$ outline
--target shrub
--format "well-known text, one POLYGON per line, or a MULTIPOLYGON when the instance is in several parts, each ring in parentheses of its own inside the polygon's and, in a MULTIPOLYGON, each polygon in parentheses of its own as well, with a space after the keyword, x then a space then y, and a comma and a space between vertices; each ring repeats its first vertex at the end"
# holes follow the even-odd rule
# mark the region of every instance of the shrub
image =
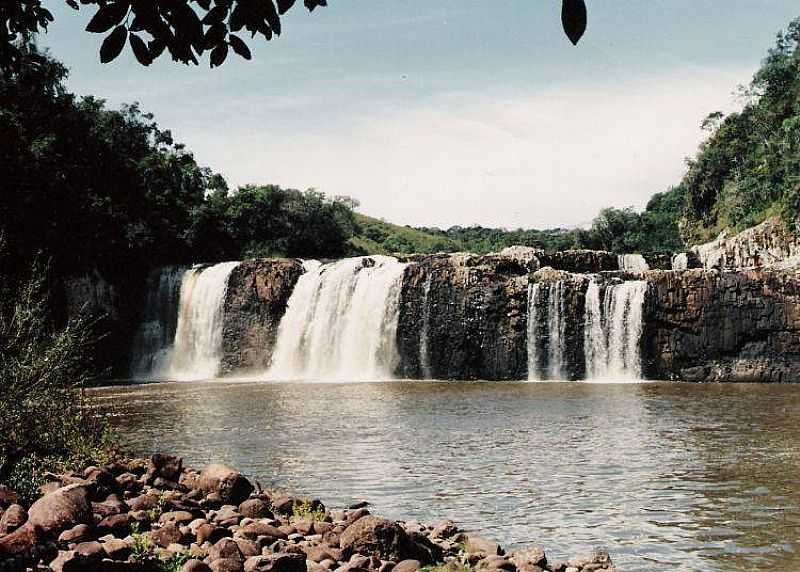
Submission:
POLYGON ((5 247, 0 236, 0 480, 18 491, 28 503, 36 499, 43 472, 79 467, 88 463, 105 461, 112 450, 111 439, 104 421, 96 414, 83 391, 83 387, 89 380, 90 350, 93 344, 92 324, 79 319, 59 329, 54 326, 48 301, 47 267, 38 261, 33 262, 29 276, 17 280, 3 273, 5 247))

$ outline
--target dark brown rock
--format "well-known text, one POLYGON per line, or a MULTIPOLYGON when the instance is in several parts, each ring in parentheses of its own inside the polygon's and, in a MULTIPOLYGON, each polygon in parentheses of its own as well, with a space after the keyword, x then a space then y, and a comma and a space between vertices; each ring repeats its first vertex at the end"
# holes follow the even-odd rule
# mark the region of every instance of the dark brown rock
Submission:
POLYGON ((271 517, 273 516, 269 509, 269 505, 261 499, 255 498, 247 500, 240 504, 239 508, 239 512, 243 517, 254 518, 271 517))
POLYGON ((393 572, 416 572, 421 567, 421 563, 417 560, 404 560, 397 563, 392 569, 393 572))
POLYGON ((153 530, 149 533, 154 543, 159 546, 165 548, 171 544, 180 542, 182 535, 179 529, 174 523, 167 523, 161 527, 153 530))
POLYGON ((250 539, 254 539, 261 536, 265 536, 275 539, 285 539, 289 536, 277 527, 258 521, 249 524, 243 527, 239 530, 239 534, 244 537, 250 539))
POLYGON ((23 526, 28 519, 28 513, 21 505, 13 504, 2 513, 2 517, 0 517, 0 536, 13 532, 23 526))
POLYGON ((90 488, 84 485, 74 484, 62 488, 37 500, 29 509, 27 525, 44 535, 55 535, 59 532, 79 524, 92 524, 91 508, 89 498, 89 492, 90 488))
POLYGON ((213 545, 208 552, 208 557, 211 562, 218 559, 235 559, 242 563, 245 559, 237 543, 232 538, 223 538, 213 545))
POLYGON ((212 561, 208 564, 212 572, 244 572, 244 566, 242 561, 234 558, 220 558, 212 561))
POLYGON ((92 539, 92 527, 85 524, 80 524, 70 529, 66 530, 59 535, 58 540, 61 543, 67 544, 80 543, 92 539))
POLYGON ((206 467, 201 474, 198 481, 198 485, 200 489, 208 493, 214 493, 218 494, 223 502, 238 504, 244 502, 254 490, 252 484, 243 476, 238 472, 231 468, 221 464, 213 464, 206 467))
POLYGON ((153 483, 158 477, 170 482, 178 482, 183 468, 183 462, 182 458, 174 455, 162 454, 158 453, 151 456, 147 470, 146 479, 148 483, 153 483))
POLYGON ((282 553, 278 554, 265 555, 249 558, 245 564, 245 572, 307 572, 306 560, 304 556, 300 554, 290 554, 282 553))
POLYGON ((348 527, 341 536, 340 545, 346 555, 353 554, 378 555, 381 559, 399 561, 409 559, 426 560, 426 555, 421 555, 421 551, 409 537, 400 525, 392 521, 372 516, 365 516, 348 527))

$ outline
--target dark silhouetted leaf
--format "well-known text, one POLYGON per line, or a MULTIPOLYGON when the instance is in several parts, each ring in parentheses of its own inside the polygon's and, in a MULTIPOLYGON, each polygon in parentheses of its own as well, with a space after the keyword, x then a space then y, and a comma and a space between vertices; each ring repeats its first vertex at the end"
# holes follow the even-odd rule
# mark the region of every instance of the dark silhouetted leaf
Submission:
POLYGON ((278 10, 281 15, 285 14, 294 4, 296 0, 277 0, 278 10))
POLYGON ((240 31, 244 27, 245 23, 245 12, 241 4, 237 4, 231 13, 228 24, 231 31, 236 32, 240 31))
POLYGON ((210 64, 212 68, 220 66, 225 60, 227 56, 228 52, 228 47, 227 43, 220 44, 211 51, 210 58, 210 64))
POLYGON ((271 0, 264 0, 264 6, 266 13, 266 18, 269 25, 275 35, 280 35, 281 31, 281 25, 280 18, 274 4, 271 0))
POLYGON ((228 11, 227 7, 218 5, 213 7, 206 15, 202 20, 202 23, 206 25, 210 25, 223 22, 223 20, 227 17, 228 11))
POLYGON ((142 65, 149 66, 153 61, 146 43, 137 35, 132 33, 129 36, 129 42, 136 58, 142 65))
POLYGON ((236 53, 246 60, 250 60, 252 57, 250 50, 243 40, 242 40, 237 36, 230 34, 228 40, 230 45, 234 51, 236 53))
POLYGON ((211 1, 209 0, 196 0, 197 3, 205 10, 209 10, 211 5, 211 1))
POLYGON ((587 25, 587 12, 586 5, 584 0, 563 0, 562 9, 562 22, 564 30, 571 42, 576 46, 579 41, 585 32, 587 25))
POLYGON ((119 1, 117 2, 109 3, 99 8, 97 12, 86 27, 86 31, 97 33, 104 33, 121 22, 128 12, 129 8, 129 2, 125 1, 119 1))
POLYGON ((163 52, 166 46, 165 42, 158 39, 154 39, 149 42, 148 46, 151 59, 155 59, 159 57, 163 52))
POLYGON ((77 10, 80 8, 79 7, 78 3, 74 0, 66 0, 66 2, 69 6, 75 10, 77 10))
POLYGON ((127 29, 123 26, 118 26, 106 37, 101 46, 100 53, 100 58, 102 63, 107 63, 113 61, 121 52, 127 39, 128 33, 127 29))

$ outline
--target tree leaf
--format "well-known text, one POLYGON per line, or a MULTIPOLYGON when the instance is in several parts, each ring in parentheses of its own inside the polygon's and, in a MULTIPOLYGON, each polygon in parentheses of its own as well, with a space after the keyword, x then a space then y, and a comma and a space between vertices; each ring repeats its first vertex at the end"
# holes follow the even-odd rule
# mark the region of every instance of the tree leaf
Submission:
POLYGON ((210 64, 212 68, 220 66, 225 60, 227 56, 228 52, 228 43, 221 43, 214 48, 211 52, 210 57, 210 64))
POLYGON ((205 10, 209 10, 211 5, 211 4, 210 0, 196 0, 197 3, 205 10))
POLYGON ((285 14, 294 4, 296 0, 277 0, 278 10, 280 15, 285 14))
POLYGON ((252 56, 250 50, 243 40, 241 40, 237 35, 230 34, 228 40, 230 45, 236 54, 247 60, 251 60, 252 56))
POLYGON ((281 32, 281 22, 278 13, 272 0, 264 0, 265 15, 270 28, 274 33, 274 34, 279 36, 281 32))
POLYGON ((206 25, 211 25, 223 22, 228 14, 228 7, 216 5, 206 15, 202 20, 202 23, 206 25))
POLYGON ((132 33, 129 36, 129 42, 136 58, 143 66, 149 66, 153 61, 146 43, 137 35, 132 33))
POLYGON ((101 46, 100 53, 100 58, 102 63, 108 63, 114 60, 121 52, 127 39, 128 33, 127 29, 123 26, 118 26, 106 37, 101 46))
POLYGON ((128 12, 130 5, 127 0, 120 0, 120 1, 107 4, 99 8, 97 12, 90 21, 86 28, 87 31, 97 33, 104 33, 121 22, 128 12))
POLYGON ((75 10, 79 10, 79 6, 77 2, 74 0, 66 0, 66 2, 69 6, 75 10))
POLYGON ((585 32, 587 25, 587 10, 585 0, 563 0, 562 9, 562 22, 564 30, 571 42, 576 46, 579 41, 585 32))

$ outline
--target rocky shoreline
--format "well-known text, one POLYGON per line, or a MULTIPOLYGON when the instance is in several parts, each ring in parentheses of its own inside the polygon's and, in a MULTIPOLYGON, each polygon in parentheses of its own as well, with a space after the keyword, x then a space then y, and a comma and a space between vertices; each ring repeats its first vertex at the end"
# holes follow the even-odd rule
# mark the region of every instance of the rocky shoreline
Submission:
POLYGON ((48 483, 41 487, 44 495, 27 509, 19 504, 16 492, 0 485, 0 572, 24 570, 127 572, 414 572, 419 569, 458 572, 467 570, 521 572, 617 572, 606 549, 595 549, 591 554, 563 561, 548 559, 541 545, 507 552, 495 542, 459 530, 456 524, 447 520, 430 526, 413 522, 391 521, 371 514, 365 502, 342 510, 328 510, 321 502, 268 491, 228 466, 213 463, 200 472, 183 466, 182 458, 158 453, 147 460, 139 459, 88 467, 81 473, 47 474, 48 483))

